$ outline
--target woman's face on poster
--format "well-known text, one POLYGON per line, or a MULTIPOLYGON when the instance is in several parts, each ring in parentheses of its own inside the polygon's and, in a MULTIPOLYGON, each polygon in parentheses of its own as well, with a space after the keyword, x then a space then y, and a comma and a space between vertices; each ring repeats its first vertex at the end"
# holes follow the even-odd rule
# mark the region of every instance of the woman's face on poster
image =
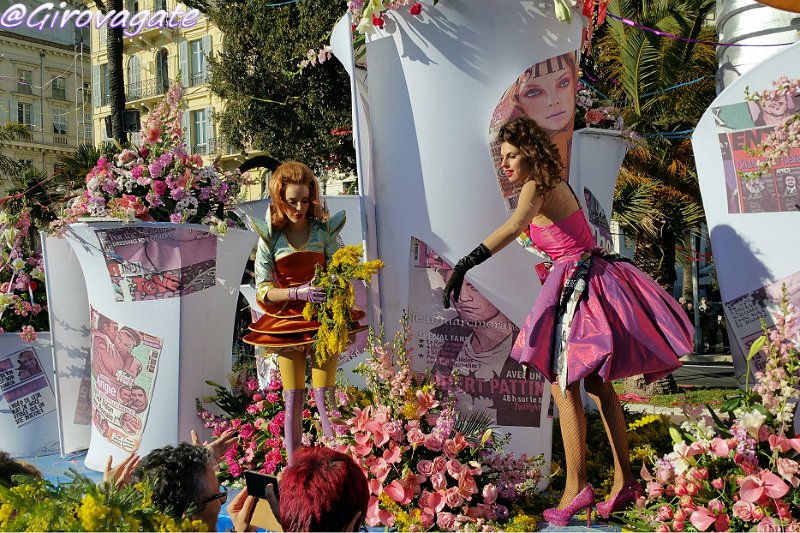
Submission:
POLYGON ((574 121, 576 90, 575 81, 572 69, 567 68, 562 70, 530 78, 521 85, 517 95, 518 102, 524 113, 541 127, 550 131, 561 131, 574 121))

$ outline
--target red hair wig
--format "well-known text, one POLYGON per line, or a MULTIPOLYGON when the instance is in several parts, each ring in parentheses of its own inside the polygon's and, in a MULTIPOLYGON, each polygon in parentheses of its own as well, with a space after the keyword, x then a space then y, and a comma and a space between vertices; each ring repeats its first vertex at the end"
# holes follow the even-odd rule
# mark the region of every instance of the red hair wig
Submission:
POLYGON ((277 167, 270 178, 269 183, 269 193, 272 201, 271 220, 272 225, 278 229, 283 228, 287 220, 286 213, 291 210, 285 199, 285 190, 287 185, 295 184, 308 186, 309 190, 310 204, 307 216, 325 222, 328 216, 321 204, 319 184, 311 169, 307 165, 297 162, 287 162, 277 167))
POLYGON ((293 464, 284 469, 280 485, 280 522, 284 531, 343 531, 353 518, 356 512, 360 511, 362 521, 366 516, 369 499, 369 492, 366 478, 362 470, 349 456, 325 447, 306 447, 296 451, 293 464))

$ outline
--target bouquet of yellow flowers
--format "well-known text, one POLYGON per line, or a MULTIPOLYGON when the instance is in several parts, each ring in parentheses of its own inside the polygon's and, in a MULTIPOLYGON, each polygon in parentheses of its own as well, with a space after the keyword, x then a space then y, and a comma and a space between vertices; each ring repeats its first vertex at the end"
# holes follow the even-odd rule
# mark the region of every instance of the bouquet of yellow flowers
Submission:
POLYGON ((96 484, 74 469, 68 473, 72 480, 55 484, 49 481, 29 476, 14 476, 15 486, 7 487, 0 483, 0 531, 206 531, 206 525, 200 520, 193 520, 187 517, 176 519, 165 514, 154 506, 152 483, 148 481, 117 488, 107 483, 96 484))
POLYGON ((332 356, 336 356, 347 348, 349 333, 357 324, 351 314, 355 301, 354 291, 351 280, 360 280, 369 284, 373 275, 385 265, 382 260, 362 262, 363 250, 361 246, 345 246, 335 252, 330 263, 325 270, 317 266, 313 282, 315 286, 325 289, 327 297, 322 304, 307 303, 302 314, 307 321, 316 318, 320 325, 314 345, 317 362, 322 363, 332 356))

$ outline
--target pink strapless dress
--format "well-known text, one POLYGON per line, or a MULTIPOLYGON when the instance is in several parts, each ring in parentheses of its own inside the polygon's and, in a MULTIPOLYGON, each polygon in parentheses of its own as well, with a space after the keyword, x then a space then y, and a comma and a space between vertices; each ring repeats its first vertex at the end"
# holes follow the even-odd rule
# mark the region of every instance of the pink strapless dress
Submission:
POLYGON ((694 329, 680 305, 661 287, 631 263, 602 257, 582 210, 573 214, 549 226, 541 227, 531 224, 530 231, 533 244, 550 255, 553 260, 553 267, 515 342, 510 356, 522 364, 535 367, 552 382, 558 381, 562 387, 581 380, 596 370, 604 381, 619 379, 642 374, 649 383, 670 374, 682 365, 678 357, 692 351, 694 329), (591 253, 585 286, 571 313, 559 313, 562 291, 580 261, 591 253))

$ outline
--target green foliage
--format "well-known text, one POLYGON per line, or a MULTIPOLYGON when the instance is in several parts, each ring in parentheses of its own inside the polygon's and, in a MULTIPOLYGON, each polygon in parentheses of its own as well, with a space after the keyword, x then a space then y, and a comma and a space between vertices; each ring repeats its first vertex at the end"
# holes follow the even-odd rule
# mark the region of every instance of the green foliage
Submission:
MULTIPOLYGON (((346 10, 346 5, 340 0, 307 0, 279 7, 268 7, 256 0, 188 0, 187 5, 202 10, 225 34, 224 50, 211 59, 211 83, 213 91, 226 100, 226 108, 217 121, 222 133, 235 148, 262 150, 281 160, 296 160, 304 162, 318 172, 328 166, 338 166, 345 169, 355 169, 352 135, 332 135, 334 129, 351 130, 351 102, 349 78, 339 62, 334 59, 300 70, 299 63, 306 58, 309 50, 316 49, 328 40, 333 26, 346 10)), ((223 49, 215 44, 215 52, 223 49)))
MULTIPOLYGON (((588 481, 594 488, 598 498, 601 499, 608 495, 613 485, 613 455, 600 414, 596 411, 586 411, 587 433, 587 469, 588 481)), ((647 423, 628 431, 628 438, 632 468, 634 472, 638 472, 644 462, 654 455, 662 455, 672 450, 672 443, 669 432, 669 421, 667 416, 639 415, 632 415, 628 413, 626 417, 632 427, 639 421, 647 423)), ((558 493, 563 491, 565 484, 565 467, 564 444, 560 430, 560 419, 554 420, 552 456, 552 473, 549 492, 558 493)), ((566 443, 571 446, 576 444, 566 443)))

